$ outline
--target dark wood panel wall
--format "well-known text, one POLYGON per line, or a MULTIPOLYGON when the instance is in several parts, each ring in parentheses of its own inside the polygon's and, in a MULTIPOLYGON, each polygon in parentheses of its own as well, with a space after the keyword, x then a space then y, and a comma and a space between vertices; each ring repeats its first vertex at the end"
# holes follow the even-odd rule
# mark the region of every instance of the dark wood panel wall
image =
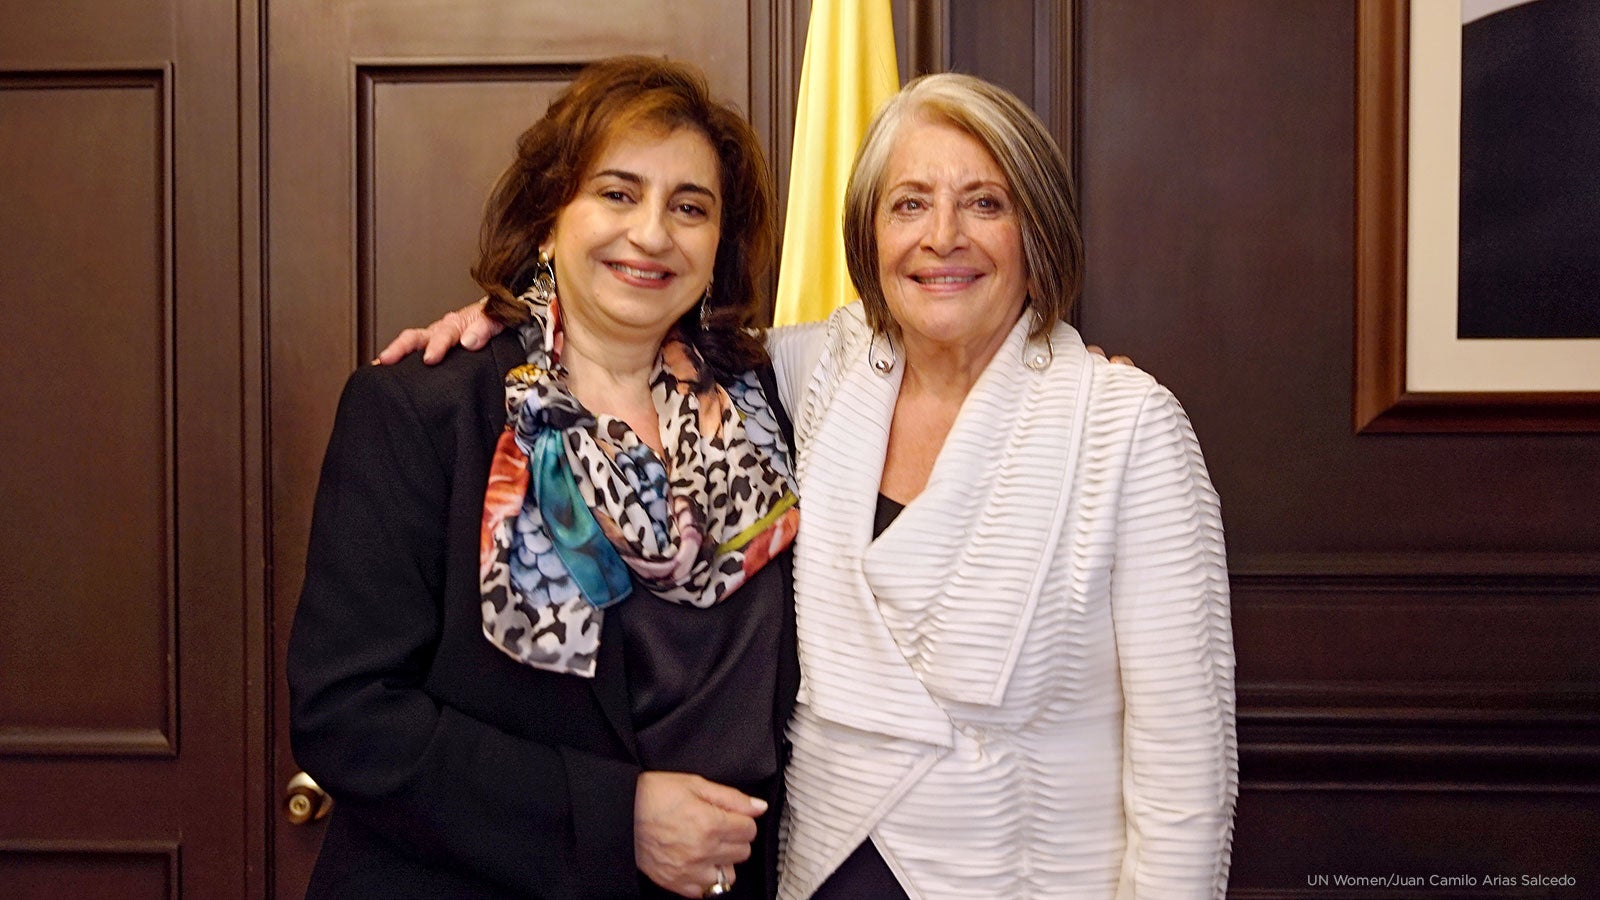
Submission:
POLYGON ((254 68, 251 0, 222 4, 177 0, 21 0, 0 5, 0 327, 18 337, 0 356, 0 726, 0 897, 238 897, 265 845, 260 775, 266 756, 262 710, 262 544, 259 313, 255 255, 255 153, 249 139, 254 68))
MULTIPOLYGON (((275 846, 290 895, 315 840, 277 827, 283 760, 271 754, 280 634, 290 610, 305 517, 297 505, 325 431, 322 378, 465 282, 434 257, 460 257, 477 209, 455 186, 488 178, 517 123, 478 125, 497 110, 537 105, 574 60, 636 47, 587 34, 562 55, 539 51, 501 27, 487 47, 457 27, 441 32, 408 20, 450 0, 362 14, 379 26, 319 83, 272 69, 271 31, 308 55, 334 36, 369 34, 319 19, 330 5, 297 2, 114 4, 116 29, 79 27, 61 4, 33 1, 0 12, 1 318, 9 335, 34 335, 35 309, 55 308, 86 325, 89 347, 47 334, 3 363, 6 406, 8 431, 0 680, 0 807, 0 884, 38 895, 68 881, 100 896, 269 896, 275 846), (126 439, 79 479, 74 408, 114 389, 126 439), (54 631, 35 609, 93 610, 111 592, 125 621, 38 665, 54 631), (125 521, 124 562, 78 563, 68 545, 94 501, 125 521), (273 96, 288 110, 336 104, 321 132, 338 154, 296 151, 313 135, 284 113, 267 129, 273 96), (332 213, 300 214, 273 193, 308 172, 306 195, 330 197, 332 213), (290 259, 284 237, 309 222, 337 237, 290 259), (53 672, 101 688, 51 701, 37 686, 53 672), (301 271, 327 264, 328 292, 296 289, 301 271), (125 467, 112 493, 96 487, 107 460, 125 467), (180 841, 218 835, 179 864, 180 841)), ((1223 500, 1232 567, 1243 775, 1232 883, 1234 897, 1371 896, 1332 886, 1338 875, 1572 877, 1577 883, 1515 895, 1595 896, 1600 883, 1600 435, 1352 433, 1356 4, 1317 0, 894 0, 903 76, 954 68, 998 81, 1032 104, 1075 159, 1090 259, 1078 321, 1089 339, 1131 356, 1177 392, 1192 416, 1223 500)), ((736 85, 784 183, 809 0, 739 3, 747 33, 699 60, 736 85)), ((518 6, 507 22, 553 15, 554 6, 518 6)), ((1483 898, 1511 893, 1459 882, 1483 898)))
POLYGON ((1573 876, 1577 887, 1541 888, 1550 896, 1594 896, 1600 886, 1600 435, 1355 435, 1351 425, 1356 4, 1319 1, 1170 3, 1159 0, 1079 0, 1077 151, 1089 262, 1080 322, 1088 338, 1128 354, 1174 389, 1192 416, 1223 502, 1232 574, 1243 782, 1230 893, 1237 897, 1376 896, 1332 887, 1336 875, 1471 876, 1454 895, 1511 896, 1481 880, 1491 874, 1573 876))
POLYGON ((0 264, 0 282, 10 285, 3 323, 22 328, 30 304, 49 305, 83 330, 60 329, 40 337, 53 353, 6 353, 0 371, 7 392, 0 413, 9 424, 5 446, 5 589, 17 598, 52 599, 50 616, 27 615, 27 604, 8 605, 2 620, 12 652, 0 657, 0 753, 61 752, 172 754, 176 744, 176 684, 173 676, 172 479, 172 419, 167 401, 171 377, 170 174, 166 72, 19 73, 0 81, 0 121, 11 123, 0 142, 7 204, 15 211, 0 224, 0 243, 11 250, 0 264), (78 653, 43 654, 64 622, 98 621, 104 626, 78 635, 78 653), (110 523, 128 539, 99 543, 99 566, 82 567, 83 538, 110 523), (80 260, 62 252, 91 236, 103 265, 84 272, 80 260), (98 441, 83 430, 85 402, 99 409, 88 418, 103 422, 112 440, 98 441), (104 445, 92 465, 61 465, 86 453, 85 442, 104 445), (60 286, 77 282, 85 289, 59 292, 60 286), (109 609, 102 599, 111 595, 123 600, 109 609))

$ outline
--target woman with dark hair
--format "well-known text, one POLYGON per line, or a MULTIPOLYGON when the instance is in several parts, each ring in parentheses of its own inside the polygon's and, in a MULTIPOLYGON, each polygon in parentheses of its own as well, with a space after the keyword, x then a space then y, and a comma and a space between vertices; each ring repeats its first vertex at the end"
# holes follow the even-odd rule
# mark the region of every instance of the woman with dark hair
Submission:
POLYGON ((630 56, 589 66, 526 133, 487 206, 475 277, 489 297, 486 313, 505 330, 480 354, 456 354, 440 366, 363 367, 348 380, 322 470, 302 595, 288 652, 295 757, 337 802, 309 890, 312 898, 770 896, 775 888, 775 819, 784 762, 783 733, 797 685, 787 548, 799 527, 785 432, 760 338, 747 329, 772 252, 773 190, 755 136, 738 112, 713 100, 697 70, 667 61, 630 56))

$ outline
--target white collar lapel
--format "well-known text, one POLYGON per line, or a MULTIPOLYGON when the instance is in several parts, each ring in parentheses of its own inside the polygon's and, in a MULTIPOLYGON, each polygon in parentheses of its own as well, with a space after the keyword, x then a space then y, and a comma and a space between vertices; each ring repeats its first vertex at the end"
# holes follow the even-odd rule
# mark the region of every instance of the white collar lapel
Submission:
POLYGON ((796 420, 798 476, 801 496, 801 522, 795 568, 797 633, 803 676, 801 699, 820 717, 857 729, 943 746, 953 744, 952 725, 909 666, 899 643, 885 625, 863 571, 863 554, 872 540, 873 520, 893 410, 900 384, 902 365, 882 375, 868 363, 871 336, 856 305, 836 313, 822 354, 796 420))
POLYGON ((922 686, 939 700, 992 706, 1001 703, 1051 566, 1070 502, 1071 471, 1075 468, 1092 366, 1077 332, 1061 323, 1052 334, 1053 358, 1037 370, 1024 364, 1024 353, 1035 357, 1037 348, 1026 340, 1029 317, 1022 318, 971 390, 940 452, 925 489, 867 551, 862 568, 880 618, 922 686))

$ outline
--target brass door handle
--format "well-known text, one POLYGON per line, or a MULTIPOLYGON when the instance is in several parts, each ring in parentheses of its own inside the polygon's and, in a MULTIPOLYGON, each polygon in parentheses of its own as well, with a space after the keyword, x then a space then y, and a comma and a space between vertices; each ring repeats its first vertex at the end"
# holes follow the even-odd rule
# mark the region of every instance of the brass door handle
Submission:
POLYGON ((302 825, 325 818, 331 811, 333 804, 332 798, 304 771, 299 771, 288 783, 286 788, 285 815, 291 824, 302 825))

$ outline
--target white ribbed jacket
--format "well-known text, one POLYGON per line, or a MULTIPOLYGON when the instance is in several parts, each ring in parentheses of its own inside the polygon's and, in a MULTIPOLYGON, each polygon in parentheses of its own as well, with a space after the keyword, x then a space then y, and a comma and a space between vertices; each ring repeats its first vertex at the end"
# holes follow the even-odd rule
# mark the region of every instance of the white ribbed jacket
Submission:
POLYGON ((1022 362, 1045 349, 1028 341, 1024 316, 971 391, 937 458, 926 488, 876 541, 871 538, 875 504, 903 364, 882 376, 868 364, 869 333, 857 303, 822 324, 774 331, 769 339, 785 404, 794 416, 803 512, 795 562, 802 687, 793 722, 780 897, 805 899, 869 835, 911 898, 1221 898, 1226 885, 1237 769, 1228 591, 1219 507, 1188 420, 1175 399, 1146 373, 1090 355, 1072 327, 1057 325, 1048 364, 1033 370, 1022 362))

